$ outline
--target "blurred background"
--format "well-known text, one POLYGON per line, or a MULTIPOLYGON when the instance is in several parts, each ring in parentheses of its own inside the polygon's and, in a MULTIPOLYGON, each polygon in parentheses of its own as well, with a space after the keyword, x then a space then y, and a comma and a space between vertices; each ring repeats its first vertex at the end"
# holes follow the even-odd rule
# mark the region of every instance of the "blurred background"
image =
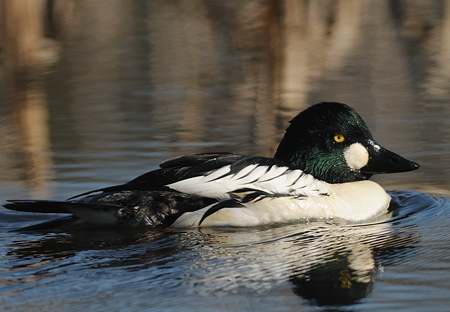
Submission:
POLYGON ((389 148, 420 163, 423 167, 417 172, 379 178, 390 189, 413 189, 448 193, 450 177, 450 1, 390 0, 332 0, 164 1, 87 0, 0 0, 0 199, 30 196, 64 198, 81 191, 125 181, 157 166, 159 161, 181 154, 217 151, 271 155, 291 117, 310 105, 322 101, 340 101, 350 104, 366 119, 376 138, 389 148))

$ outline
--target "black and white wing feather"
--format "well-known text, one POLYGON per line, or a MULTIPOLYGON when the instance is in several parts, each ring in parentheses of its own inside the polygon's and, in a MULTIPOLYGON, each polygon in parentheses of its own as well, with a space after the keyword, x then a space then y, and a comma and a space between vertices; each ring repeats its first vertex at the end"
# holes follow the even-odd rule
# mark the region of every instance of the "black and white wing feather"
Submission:
POLYGON ((318 180, 298 169, 293 169, 275 159, 260 157, 252 157, 226 153, 219 154, 204 154, 185 156, 170 160, 161 164, 159 169, 147 173, 136 178, 125 184, 102 189, 97 191, 146 190, 169 189, 184 193, 222 200, 232 198, 232 193, 244 189, 251 189, 261 191, 268 194, 314 196, 323 195, 328 192, 327 183, 318 180))
POLYGON ((212 198, 223 199, 231 198, 232 193, 244 189, 251 189, 261 191, 268 194, 313 196, 322 195, 327 193, 326 183, 318 180, 298 169, 290 169, 285 166, 262 164, 255 163, 251 163, 244 167, 237 169, 232 165, 227 165, 203 175, 181 180, 167 185, 171 189, 186 193, 212 198))

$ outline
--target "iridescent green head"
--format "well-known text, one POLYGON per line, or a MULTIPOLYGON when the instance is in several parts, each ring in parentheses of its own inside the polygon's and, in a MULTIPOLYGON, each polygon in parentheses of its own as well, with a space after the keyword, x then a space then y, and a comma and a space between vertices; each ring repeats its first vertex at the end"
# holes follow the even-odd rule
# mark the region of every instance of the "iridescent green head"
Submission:
POLYGON ((366 124, 359 114, 346 104, 331 102, 324 102, 313 105, 292 119, 274 157, 288 163, 293 167, 301 169, 319 179, 331 183, 339 183, 363 180, 370 178, 373 174, 403 172, 418 169, 419 165, 400 156, 384 148, 374 140, 366 124))

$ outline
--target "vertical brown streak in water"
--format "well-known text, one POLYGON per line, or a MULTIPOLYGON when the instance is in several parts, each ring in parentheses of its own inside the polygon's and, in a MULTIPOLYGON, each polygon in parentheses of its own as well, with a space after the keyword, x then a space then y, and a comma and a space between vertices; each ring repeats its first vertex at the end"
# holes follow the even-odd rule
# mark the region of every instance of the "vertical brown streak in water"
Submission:
MULTIPOLYGON (((6 92, 7 88, 5 83, 0 83, 0 121, 1 119, 0 128, 0 181, 19 181, 23 178, 22 170, 23 166, 22 155, 20 147, 16 146, 19 141, 16 129, 16 123, 13 117, 13 107, 7 100, 6 92)), ((0 81, 4 81, 3 73, 0 71, 0 81)))
POLYGON ((290 0, 283 1, 281 28, 282 42, 281 62, 280 65, 281 69, 280 96, 280 109, 288 111, 285 117, 290 119, 291 111, 300 110, 306 106, 306 95, 309 85, 307 45, 307 31, 306 26, 307 6, 304 1, 290 0))
MULTIPOLYGON (((348 103, 355 107, 362 115, 368 117, 369 123, 373 120, 381 121, 386 120, 384 105, 391 107, 396 115, 404 112, 404 106, 397 109, 398 104, 404 105, 413 101, 408 92, 413 95, 412 82, 408 76, 408 67, 405 52, 394 31, 395 27, 386 2, 368 1, 355 1, 341 4, 349 5, 353 3, 352 10, 343 10, 337 16, 335 25, 337 29, 333 31, 334 41, 344 40, 348 36, 352 37, 352 43, 348 42, 341 56, 337 53, 338 60, 332 60, 333 63, 340 63, 339 67, 333 64, 333 72, 328 72, 330 78, 324 75, 322 80, 318 82, 315 90, 311 90, 311 97, 315 99, 324 97, 348 103), (344 64, 352 64, 359 70, 349 73, 343 72, 344 64), (348 26, 339 26, 340 20, 344 23, 351 23, 352 30, 351 35, 347 34, 348 29, 342 30, 348 26), (355 19, 345 15, 343 11, 350 15, 354 13, 361 16, 355 19), (373 111, 379 111, 379 116, 373 116, 373 111)), ((342 48, 331 49, 330 44, 330 54, 342 48)))
POLYGON ((49 41, 44 38, 45 8, 46 2, 42 0, 22 0, 12 1, 2 0, 0 4, 0 9, 2 17, 1 40, 4 53, 4 67, 5 73, 4 78, 6 82, 7 91, 16 117, 16 124, 18 135, 18 145, 25 157, 24 172, 26 181, 30 183, 33 192, 38 196, 48 196, 48 181, 51 176, 52 161, 49 155, 49 137, 47 100, 43 86, 31 78, 39 67, 55 60, 57 56, 56 51, 56 46, 49 45, 49 41))
MULTIPOLYGON (((430 66, 426 68, 426 72, 421 86, 423 90, 426 100, 424 104, 424 111, 429 117, 423 121, 420 130, 421 140, 423 142, 423 150, 435 151, 443 148, 448 144, 448 140, 450 136, 450 130, 448 126, 448 116, 450 116, 450 106, 448 103, 443 105, 435 105, 434 101, 448 101, 450 93, 450 1, 446 0, 442 13, 442 17, 430 33, 427 44, 428 49, 427 53, 430 60, 430 66)), ((427 191, 431 192, 448 193, 448 191, 442 190, 441 187, 446 188, 450 185, 450 168, 447 166, 441 166, 433 165, 432 168, 427 168, 427 177, 433 177, 433 182, 437 187, 427 191)), ((445 159, 449 159, 448 152, 446 156, 442 154, 442 164, 446 163, 445 159)), ((429 158, 424 160, 426 165, 429 158)))
POLYGON ((217 65, 217 46, 215 40, 219 39, 212 26, 207 14, 206 2, 189 1, 191 2, 180 2, 178 6, 177 11, 183 12, 180 22, 179 29, 184 32, 184 39, 179 38, 184 41, 190 38, 194 38, 194 40, 187 40, 184 44, 178 45, 184 47, 181 54, 177 55, 172 61, 177 60, 178 62, 173 69, 179 71, 185 68, 189 71, 182 73, 186 77, 180 77, 180 84, 185 88, 186 98, 183 104, 179 106, 181 115, 179 121, 177 136, 177 140, 184 142, 189 142, 207 140, 204 136, 206 131, 208 103, 208 96, 204 97, 205 86, 208 82, 209 78, 218 79, 218 77, 213 77, 220 74, 217 65), (199 48, 209 52, 211 57, 216 59, 213 67, 199 48))
POLYGON ((409 38, 420 37, 426 36, 430 26, 436 21, 440 19, 440 14, 442 1, 400 0, 393 5, 400 13, 400 26, 402 35, 409 38))
POLYGON ((334 22, 330 29, 329 45, 326 52, 326 58, 325 62, 327 71, 332 71, 341 68, 346 63, 346 59, 351 55, 352 50, 359 41, 361 36, 361 13, 363 5, 363 1, 357 0, 342 0, 336 2, 334 22))
MULTIPOLYGON (((364 3, 360 1, 318 1, 310 2, 290 0, 284 0, 281 26, 283 39, 282 54, 281 109, 286 111, 286 119, 311 103, 309 98, 312 90, 316 89, 319 81, 326 78, 332 72, 342 68, 346 59, 352 55, 352 50, 360 39, 361 35, 360 25, 361 21, 360 15, 364 3)), ((332 100, 333 98, 322 97, 317 100, 332 100)))
MULTIPOLYGON (((123 99, 121 95, 126 87, 126 79, 122 79, 122 75, 127 75, 127 68, 134 60, 133 56, 126 53, 132 53, 134 49, 125 49, 125 53, 118 53, 116 47, 127 44, 127 34, 131 33, 130 29, 131 11, 132 2, 115 0, 107 1, 107 9, 105 9, 106 2, 96 1, 80 1, 73 19, 78 22, 71 25, 69 20, 70 29, 68 34, 72 40, 68 40, 65 57, 62 65, 66 71, 65 75, 72 78, 66 91, 71 100, 65 103, 66 107, 61 110, 69 111, 74 121, 73 125, 75 133, 73 135, 82 146, 91 153, 93 148, 98 148, 98 134, 102 134, 106 140, 110 139, 117 143, 117 138, 127 126, 116 116, 122 116, 123 111, 120 106, 123 99)), ((105 146, 111 142, 105 141, 105 146)))
POLYGON ((274 146, 278 140, 279 135, 276 126, 276 111, 278 98, 275 87, 276 79, 275 69, 278 45, 279 27, 278 4, 270 1, 263 4, 249 1, 239 10, 237 22, 237 31, 234 39, 239 50, 258 51, 256 55, 257 61, 244 63, 243 70, 244 78, 242 82, 234 88, 235 104, 248 103, 248 111, 250 130, 249 145, 254 145, 257 149, 255 152, 270 156, 273 152, 274 146))
POLYGON ((428 74, 424 83, 425 91, 427 94, 433 97, 440 98, 438 97, 447 98, 450 94, 449 90, 450 80, 450 1, 445 1, 444 4, 443 17, 440 24, 434 31, 430 56, 432 60, 432 65, 429 70, 428 74))
POLYGON ((76 4, 77 0, 64 0, 62 1, 52 1, 52 5, 49 10, 50 17, 49 30, 50 34, 58 39, 63 41, 69 35, 71 30, 78 26, 79 21, 75 13, 76 11, 76 4))
POLYGON ((4 52, 4 56, 5 64, 9 66, 9 72, 26 73, 35 67, 55 60, 57 56, 56 51, 56 46, 52 45, 50 41, 44 38, 45 7, 46 3, 44 0, 16 0, 12 1, 6 0, 0 0, 0 9, 2 20, 0 39, 4 52))
MULTIPOLYGON (((342 81, 341 83, 345 84, 345 88, 338 88, 337 92, 330 95, 327 88, 323 88, 323 84, 336 76, 352 59, 356 47, 361 41, 363 34, 361 27, 362 20, 361 15, 366 3, 363 1, 349 1, 343 0, 341 1, 330 2, 326 5, 327 11, 320 8, 325 4, 317 2, 311 8, 308 17, 308 28, 319 20, 322 21, 317 25, 313 26, 308 33, 310 54, 308 64, 308 69, 310 73, 310 83, 309 87, 306 91, 306 95, 309 104, 321 101, 340 101, 354 105, 358 101, 347 101, 345 98, 348 92, 348 82, 342 81)), ((356 88, 350 92, 356 91, 356 88)))
POLYGON ((207 3, 198 0, 172 3, 161 1, 149 3, 148 35, 151 43, 150 67, 151 83, 150 90, 155 92, 158 103, 154 103, 152 114, 156 118, 169 115, 175 116, 179 118, 168 118, 175 135, 175 140, 189 142, 201 140, 204 134, 208 117, 208 110, 214 103, 208 103, 209 95, 205 95, 206 86, 218 80, 219 72, 218 66, 219 62, 216 41, 222 38, 215 38, 210 20, 207 15, 207 3), (162 99, 157 95, 161 92, 169 92, 169 96, 162 99))
POLYGON ((46 94, 42 86, 36 82, 22 83, 12 82, 12 99, 14 102, 14 107, 17 123, 19 141, 17 143, 18 146, 22 147, 25 158, 25 175, 26 179, 31 185, 32 190, 35 196, 44 197, 49 195, 48 183, 52 176, 52 161, 50 155, 50 145, 48 123, 48 114, 46 94))
POLYGON ((273 121, 274 133, 270 150, 270 155, 274 154, 285 131, 285 127, 280 127, 280 123, 285 126, 282 122, 283 118, 280 113, 281 91, 283 70, 281 65, 283 58, 283 52, 282 17, 283 3, 280 1, 275 1, 271 8, 271 14, 269 24, 269 28, 270 44, 268 57, 270 65, 270 82, 272 95, 271 97, 272 103, 271 107, 272 111, 271 115, 274 117, 273 121))
POLYGON ((392 145, 397 146, 396 152, 402 153, 401 142, 415 142, 414 137, 416 133, 413 129, 415 123, 407 123, 400 125, 395 120, 413 119, 415 114, 413 107, 420 104, 415 97, 416 93, 412 79, 409 73, 408 57, 397 32, 392 31, 395 27, 393 18, 389 7, 386 2, 370 2, 366 9, 365 15, 369 28, 373 30, 370 37, 366 37, 365 41, 367 49, 367 54, 371 61, 369 69, 369 78, 371 83, 368 89, 373 99, 371 118, 376 125, 375 133, 387 146, 392 145), (386 119, 385 115, 388 110, 391 118, 386 119))
MULTIPOLYGON (((169 98, 174 102, 156 106, 154 114, 162 116, 173 111, 180 116, 175 120, 177 132, 176 140, 188 142, 197 140, 212 141, 211 128, 225 126, 236 126, 235 117, 246 116, 257 116, 256 124, 265 126, 255 132, 267 131, 256 136, 262 138, 257 140, 256 145, 265 148, 274 144, 266 137, 272 137, 270 129, 274 127, 274 121, 260 120, 258 118, 273 118, 274 114, 259 114, 255 110, 254 100, 256 91, 256 109, 273 105, 270 98, 272 77, 268 59, 270 40, 268 33, 271 23, 270 8, 274 5, 251 2, 244 3, 222 3, 192 2, 168 5, 159 3, 157 12, 166 18, 156 17, 149 20, 152 49, 152 57, 157 60, 151 63, 151 71, 158 80, 153 79, 153 88, 160 89, 160 84, 170 90, 171 85, 182 86, 182 98, 169 98), (257 60, 237 63, 237 51, 241 51, 243 55, 250 55, 257 60), (210 118, 212 114, 220 117, 223 124, 212 124, 210 118), (216 93, 204 94, 207 89, 220 90, 220 99, 216 93), (159 28, 170 34, 163 37, 159 35, 159 28), (167 20, 171 15, 176 16, 169 24, 167 20), (183 105, 175 102, 181 101, 183 105), (233 56, 233 62, 229 61, 233 56)), ((253 132, 254 122, 237 125, 241 129, 252 127, 246 132, 253 132)), ((251 145, 255 144, 254 138, 248 138, 252 141, 251 145)), ((242 136, 243 130, 238 130, 242 136)))

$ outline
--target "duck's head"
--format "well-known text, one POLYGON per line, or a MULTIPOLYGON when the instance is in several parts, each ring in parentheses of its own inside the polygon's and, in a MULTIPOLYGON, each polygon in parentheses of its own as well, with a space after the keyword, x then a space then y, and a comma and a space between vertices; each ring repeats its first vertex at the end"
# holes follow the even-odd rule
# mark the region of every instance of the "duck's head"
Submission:
POLYGON ((292 119, 274 157, 288 163, 292 166, 301 169, 319 179, 331 183, 339 183, 356 181, 368 179, 374 174, 404 172, 418 169, 419 165, 396 154, 384 148, 374 140, 366 124, 359 114, 347 105, 333 102, 324 102, 312 106, 299 114, 292 119))

